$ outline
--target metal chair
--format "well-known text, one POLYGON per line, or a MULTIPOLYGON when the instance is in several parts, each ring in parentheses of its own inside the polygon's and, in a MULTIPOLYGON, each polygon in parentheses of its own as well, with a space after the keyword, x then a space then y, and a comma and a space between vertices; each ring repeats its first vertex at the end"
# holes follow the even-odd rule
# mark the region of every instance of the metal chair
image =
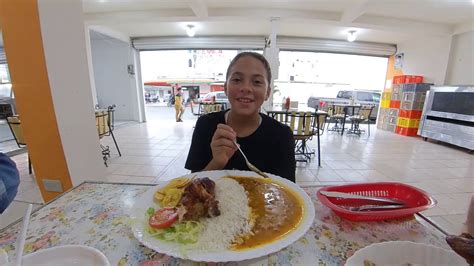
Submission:
MULTIPOLYGON (((119 156, 121 156, 121 153, 114 135, 113 133, 114 129, 114 117, 115 105, 111 105, 105 110, 96 110, 95 114, 96 120, 96 125, 99 137, 101 139, 106 136, 111 136, 118 152, 119 156)), ((107 167, 107 161, 110 156, 110 149, 108 145, 107 146, 100 144, 102 152, 104 163, 107 167)))
POLYGON ((198 113, 200 115, 208 114, 209 113, 218 112, 226 109, 226 104, 224 103, 200 103, 198 113))
POLYGON ((351 122, 351 127, 347 132, 347 134, 355 134, 359 136, 365 131, 360 129, 360 123, 367 121, 368 129, 368 136, 370 136, 370 120, 369 118, 375 106, 371 106, 367 105, 368 106, 362 106, 359 110, 358 114, 350 116, 349 119, 351 122))
POLYGON ((273 118, 279 122, 283 124, 288 125, 289 122, 288 117, 288 113, 276 113, 274 117, 273 118))
POLYGON ((330 131, 334 131, 338 132, 342 131, 342 125, 344 122, 346 115, 346 111, 344 107, 345 106, 341 106, 333 105, 328 107, 328 119, 329 117, 328 126, 328 130, 330 131), (330 129, 329 126, 332 121, 334 122, 334 126, 330 129))
MULTIPOLYGON (((27 145, 23 132, 21 125, 21 121, 18 116, 9 116, 11 117, 7 117, 7 122, 12 133, 19 148, 25 148, 27 145)), ((32 174, 32 166, 29 154, 28 152, 28 160, 29 174, 32 174)))
POLYGON ((297 156, 296 161, 300 161, 307 162, 311 160, 311 157, 315 155, 315 151, 310 149, 307 144, 307 141, 311 140, 316 134, 321 134, 317 131, 316 124, 317 126, 316 117, 317 117, 314 113, 310 112, 288 112, 289 124, 290 128, 293 133, 295 141, 295 156, 297 156))

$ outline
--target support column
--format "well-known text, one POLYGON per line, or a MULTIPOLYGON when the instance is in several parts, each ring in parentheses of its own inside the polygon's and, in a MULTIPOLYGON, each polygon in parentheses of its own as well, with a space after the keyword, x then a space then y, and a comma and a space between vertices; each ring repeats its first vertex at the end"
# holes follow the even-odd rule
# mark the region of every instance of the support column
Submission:
POLYGON ((0 15, 6 55, 8 61, 13 90, 35 176, 44 200, 50 200, 85 180, 98 180, 103 178, 105 169, 100 155, 99 142, 95 122, 86 50, 84 25, 82 15, 82 0, 63 1, 47 0, 0 0, 0 15))
POLYGON ((85 38, 86 50, 88 65, 89 74, 91 90, 93 101, 93 103, 94 107, 98 105, 97 92, 95 84, 92 55, 91 48, 91 43, 90 28, 86 26, 85 31, 85 38))
POLYGON ((279 25, 279 18, 271 18, 271 33, 268 40, 270 45, 265 44, 264 55, 269 63, 272 71, 272 78, 271 85, 272 91, 268 100, 264 104, 265 107, 270 108, 273 106, 274 79, 278 79, 279 65, 279 49, 277 46, 277 37, 279 25))

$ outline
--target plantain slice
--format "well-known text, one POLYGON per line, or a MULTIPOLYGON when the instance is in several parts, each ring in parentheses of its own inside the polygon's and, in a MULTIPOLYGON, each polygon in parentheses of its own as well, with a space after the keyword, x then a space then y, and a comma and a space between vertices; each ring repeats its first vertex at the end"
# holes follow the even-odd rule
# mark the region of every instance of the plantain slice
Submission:
POLYGON ((165 194, 159 191, 157 191, 156 193, 155 191, 154 198, 155 200, 159 202, 161 202, 163 199, 165 195, 165 194))
POLYGON ((179 177, 170 181, 164 188, 164 189, 169 188, 180 188, 184 187, 189 183, 190 179, 191 178, 183 177, 179 177))
POLYGON ((173 179, 167 184, 162 188, 155 192, 154 197, 155 200, 165 207, 175 207, 179 202, 184 192, 184 188, 195 178, 181 177, 173 179))
POLYGON ((164 197, 161 202, 164 207, 176 207, 180 200, 185 190, 176 188, 171 188, 166 191, 166 195, 164 197))

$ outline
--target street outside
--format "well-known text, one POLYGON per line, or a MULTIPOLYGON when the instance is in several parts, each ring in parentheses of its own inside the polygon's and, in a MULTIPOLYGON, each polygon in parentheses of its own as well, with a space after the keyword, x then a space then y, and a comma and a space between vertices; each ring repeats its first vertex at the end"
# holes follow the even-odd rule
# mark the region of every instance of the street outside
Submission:
MULTIPOLYGON (((165 120, 175 121, 175 110, 174 106, 167 107, 167 103, 151 103, 145 105, 146 111, 146 117, 147 121, 167 121, 165 120)), ((189 104, 185 106, 185 111, 181 119, 186 122, 191 121, 196 121, 198 116, 192 113, 190 105, 189 104)), ((193 107, 196 114, 198 109, 199 105, 194 105, 193 107)))

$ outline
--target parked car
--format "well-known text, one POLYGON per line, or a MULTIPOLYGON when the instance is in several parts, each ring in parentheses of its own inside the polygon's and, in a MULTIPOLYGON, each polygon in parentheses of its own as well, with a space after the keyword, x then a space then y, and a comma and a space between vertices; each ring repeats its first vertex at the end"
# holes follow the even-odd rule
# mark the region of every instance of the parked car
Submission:
POLYGON ((228 106, 229 102, 227 96, 224 91, 218 91, 214 92, 210 92, 204 96, 201 100, 201 102, 206 103, 212 103, 213 101, 217 103, 226 103, 228 106))
POLYGON ((159 95, 153 94, 154 95, 147 93, 145 93, 145 102, 148 103, 155 103, 160 102, 160 98, 159 95))
POLYGON ((381 92, 377 91, 365 90, 342 90, 338 92, 338 93, 336 98, 329 98, 309 97, 307 105, 308 107, 317 108, 321 110, 327 111, 328 107, 334 104, 349 104, 352 98, 355 104, 366 105, 373 105, 374 108, 370 116, 370 119, 375 121, 376 119, 380 101, 381 96, 381 92))

